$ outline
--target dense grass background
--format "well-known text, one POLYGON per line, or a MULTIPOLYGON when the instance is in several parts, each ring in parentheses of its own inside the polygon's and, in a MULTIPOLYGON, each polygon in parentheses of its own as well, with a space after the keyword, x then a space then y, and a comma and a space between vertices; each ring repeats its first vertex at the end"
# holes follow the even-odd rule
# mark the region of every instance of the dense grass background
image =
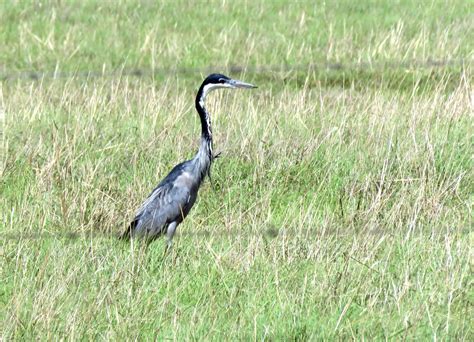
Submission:
POLYGON ((474 6, 471 1, 395 2, 258 2, 227 1, 203 3, 135 1, 27 2, 4 1, 0 6, 0 59, 2 137, 0 259, 0 330, 2 339, 107 339, 126 338, 304 340, 344 338, 397 339, 432 338, 473 340, 472 207, 474 200, 472 59, 474 42, 474 6), (194 94, 204 76, 211 70, 260 85, 256 91, 215 93, 208 98, 215 135, 215 149, 224 153, 213 166, 213 179, 202 187, 197 205, 179 228, 172 253, 165 254, 163 240, 147 246, 118 242, 114 235, 123 229, 143 199, 175 163, 193 156, 199 141, 199 122, 193 108, 194 94))

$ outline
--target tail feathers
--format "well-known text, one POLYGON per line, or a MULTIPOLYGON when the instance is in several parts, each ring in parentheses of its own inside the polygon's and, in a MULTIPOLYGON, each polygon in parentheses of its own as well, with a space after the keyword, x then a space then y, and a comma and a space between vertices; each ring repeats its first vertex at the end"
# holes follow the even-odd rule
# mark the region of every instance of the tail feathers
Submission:
POLYGON ((125 231, 119 236, 119 239, 125 240, 129 240, 132 236, 132 234, 134 230, 137 226, 139 222, 140 218, 136 217, 129 225, 125 231))

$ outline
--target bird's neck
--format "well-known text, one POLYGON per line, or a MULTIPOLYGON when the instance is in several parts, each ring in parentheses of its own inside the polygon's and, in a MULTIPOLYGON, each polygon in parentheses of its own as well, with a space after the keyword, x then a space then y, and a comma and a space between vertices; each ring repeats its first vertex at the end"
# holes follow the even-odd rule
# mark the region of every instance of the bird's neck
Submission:
POLYGON ((211 121, 210 116, 206 109, 204 104, 205 100, 205 95, 203 91, 203 87, 201 87, 196 97, 195 103, 196 109, 199 115, 201 123, 201 139, 200 146, 195 158, 198 167, 202 176, 202 179, 209 174, 210 168, 211 163, 213 158, 212 145, 212 134, 211 121))

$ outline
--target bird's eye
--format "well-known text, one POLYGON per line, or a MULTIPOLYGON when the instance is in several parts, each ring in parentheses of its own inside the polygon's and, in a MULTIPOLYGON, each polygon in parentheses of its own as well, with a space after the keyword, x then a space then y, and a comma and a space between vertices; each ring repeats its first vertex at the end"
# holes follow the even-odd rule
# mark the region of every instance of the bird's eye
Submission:
POLYGON ((225 83, 225 79, 223 78, 219 78, 218 82, 219 80, 219 83, 225 83))

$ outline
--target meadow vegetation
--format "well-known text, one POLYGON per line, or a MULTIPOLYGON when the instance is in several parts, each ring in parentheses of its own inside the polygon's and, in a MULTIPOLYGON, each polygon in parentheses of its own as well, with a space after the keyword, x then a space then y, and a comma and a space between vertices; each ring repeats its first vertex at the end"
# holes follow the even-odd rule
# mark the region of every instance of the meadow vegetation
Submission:
POLYGON ((0 200, 0 339, 114 339, 123 338, 298 340, 362 338, 375 339, 432 339, 473 340, 472 207, 474 200, 472 59, 474 42, 474 6, 471 1, 397 2, 269 2, 223 1, 206 3, 134 1, 10 2, 0 4, 0 61, 2 137, 0 200), (216 152, 222 151, 190 215, 178 229, 173 250, 166 254, 163 239, 148 246, 116 239, 155 184, 178 162, 192 157, 199 145, 199 121, 193 107, 196 89, 210 70, 259 85, 255 91, 222 91, 211 94, 207 103, 212 116, 216 152))

